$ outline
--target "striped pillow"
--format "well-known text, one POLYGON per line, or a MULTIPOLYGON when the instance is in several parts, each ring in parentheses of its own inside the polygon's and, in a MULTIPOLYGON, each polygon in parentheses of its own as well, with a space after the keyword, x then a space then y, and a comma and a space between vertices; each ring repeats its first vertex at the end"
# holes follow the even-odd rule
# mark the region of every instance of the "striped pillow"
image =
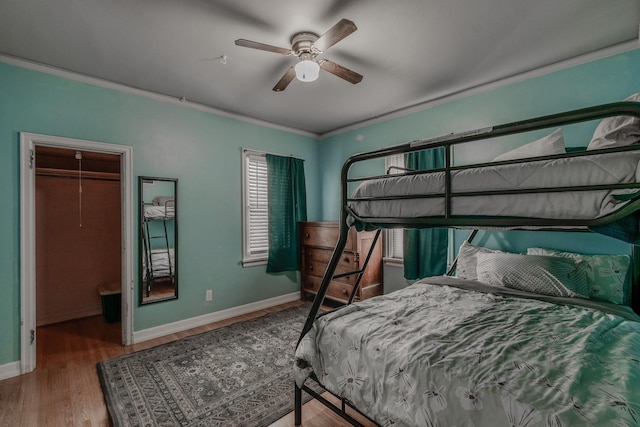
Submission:
POLYGON ((506 253, 477 253, 477 273, 479 281, 496 286, 502 286, 543 295, 566 297, 587 297, 589 291, 585 271, 581 263, 567 258, 539 255, 530 255, 506 253))

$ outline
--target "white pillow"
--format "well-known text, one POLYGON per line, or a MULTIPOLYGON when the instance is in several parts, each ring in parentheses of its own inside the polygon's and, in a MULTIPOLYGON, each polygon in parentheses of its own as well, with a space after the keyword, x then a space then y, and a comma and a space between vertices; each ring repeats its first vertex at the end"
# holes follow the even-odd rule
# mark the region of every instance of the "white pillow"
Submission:
MULTIPOLYGON (((640 118, 629 116, 616 116, 603 119, 598 125, 586 150, 592 150, 609 148, 621 146, 628 146, 640 142, 640 118)), ((625 99, 624 101, 631 101, 640 102, 640 92, 625 99)))
POLYGON ((585 269, 587 282, 589 288, 588 293, 589 299, 594 299, 618 304, 631 305, 631 289, 629 277, 630 257, 627 255, 585 255, 549 249, 539 248, 529 248, 526 253, 530 254, 558 256, 572 259, 578 262, 584 261, 583 265, 585 269))
POLYGON ((538 294, 563 297, 586 297, 588 291, 585 270, 580 264, 568 258, 552 256, 515 254, 511 253, 478 253, 477 258, 477 268, 478 280, 489 285, 500 286, 526 291, 538 294))
POLYGON ((477 271, 476 273, 477 257, 477 253, 503 253, 502 251, 494 250, 482 247, 477 247, 472 245, 465 241, 459 248, 458 256, 456 266, 456 277, 473 280, 477 280, 477 271))
POLYGON ((564 144, 562 129, 560 128, 551 134, 532 142, 502 154, 493 159, 493 161, 502 161, 541 156, 549 155, 562 154, 566 152, 564 144))

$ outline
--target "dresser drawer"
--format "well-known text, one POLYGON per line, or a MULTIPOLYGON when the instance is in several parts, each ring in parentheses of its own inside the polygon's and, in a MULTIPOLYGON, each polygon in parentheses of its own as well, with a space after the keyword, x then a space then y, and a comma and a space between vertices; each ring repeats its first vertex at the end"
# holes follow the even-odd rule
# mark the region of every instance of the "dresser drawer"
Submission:
MULTIPOLYGON (((325 297, 343 302, 348 301, 354 286, 350 284, 333 281, 330 284, 325 297)), ((322 278, 313 276, 308 276, 304 279, 303 290, 314 294, 317 293, 322 281, 322 278)), ((355 299, 359 299, 357 295, 355 299)))
MULTIPOLYGON (((312 225, 313 223, 302 224, 300 235, 301 239, 301 245, 328 248, 334 248, 339 238, 339 228, 337 225, 333 226, 318 226, 312 225)), ((353 251, 354 249, 353 232, 349 232, 348 235, 345 250, 353 251)))
MULTIPOLYGON (((313 262, 305 263, 305 274, 322 278, 327 268, 327 263, 313 262)), ((354 267, 350 266, 338 265, 335 271, 334 275, 338 275, 344 273, 354 271, 354 267)), ((337 279, 333 280, 345 283, 355 284, 357 278, 357 274, 354 274, 337 279)))
MULTIPOLYGON (((334 250, 318 248, 306 247, 303 250, 305 263, 316 262, 328 264, 330 261, 334 250)), ((342 265, 346 267, 357 268, 357 261, 359 261, 359 256, 352 252, 345 252, 341 256, 338 265, 342 265)))

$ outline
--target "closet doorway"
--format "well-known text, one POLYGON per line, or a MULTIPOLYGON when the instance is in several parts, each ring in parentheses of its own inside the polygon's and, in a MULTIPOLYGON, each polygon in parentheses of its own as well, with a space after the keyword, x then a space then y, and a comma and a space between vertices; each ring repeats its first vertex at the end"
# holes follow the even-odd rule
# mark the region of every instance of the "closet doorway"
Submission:
POLYGON ((101 291, 104 295, 107 314, 112 313, 109 321, 113 323, 120 320, 118 307, 111 307, 118 298, 118 294, 121 290, 121 253, 119 233, 121 229, 121 219, 120 156, 115 154, 73 150, 46 146, 35 146, 36 210, 36 327, 102 314, 101 291))
POLYGON ((36 366, 36 327, 103 313, 103 302, 107 303, 107 321, 121 321, 122 344, 132 343, 132 282, 131 147, 48 136, 22 133, 21 138, 21 217, 22 221, 21 294, 22 319, 21 348, 21 373, 31 372, 36 366), (114 318, 113 295, 100 296, 99 290, 121 291, 120 319, 114 318))

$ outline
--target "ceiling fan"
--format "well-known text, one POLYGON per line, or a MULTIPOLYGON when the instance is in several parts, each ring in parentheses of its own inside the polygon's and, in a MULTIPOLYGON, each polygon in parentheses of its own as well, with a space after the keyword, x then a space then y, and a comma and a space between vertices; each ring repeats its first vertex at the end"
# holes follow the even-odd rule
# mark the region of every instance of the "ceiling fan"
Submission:
POLYGON ((317 57, 323 53, 332 46, 357 30, 356 24, 347 19, 343 19, 320 36, 310 32, 300 32, 293 35, 291 39, 291 49, 283 48, 244 39, 235 40, 235 45, 281 54, 287 56, 298 56, 299 62, 289 68, 273 88, 277 92, 284 91, 294 78, 301 81, 308 82, 316 80, 321 69, 337 76, 353 84, 359 83, 364 76, 329 60, 317 57))

